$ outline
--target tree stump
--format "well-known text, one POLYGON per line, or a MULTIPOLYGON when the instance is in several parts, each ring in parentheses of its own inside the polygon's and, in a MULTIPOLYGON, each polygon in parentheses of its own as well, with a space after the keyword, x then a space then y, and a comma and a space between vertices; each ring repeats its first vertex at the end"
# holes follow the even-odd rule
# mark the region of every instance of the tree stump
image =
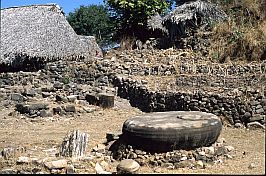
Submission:
POLYGON ((99 95, 98 93, 99 99, 99 105, 103 108, 110 108, 114 107, 114 95, 105 93, 100 93, 99 95))
POLYGON ((60 156, 71 157, 80 157, 84 156, 84 155, 86 151, 88 140, 88 135, 87 133, 83 133, 78 130, 74 130, 76 131, 69 132, 64 139, 60 147, 60 156))

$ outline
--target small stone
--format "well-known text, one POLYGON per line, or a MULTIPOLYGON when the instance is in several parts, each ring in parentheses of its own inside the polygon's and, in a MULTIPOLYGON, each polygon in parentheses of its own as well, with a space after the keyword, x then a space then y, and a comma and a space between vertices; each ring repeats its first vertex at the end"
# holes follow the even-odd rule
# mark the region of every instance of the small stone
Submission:
POLYGON ((224 146, 227 150, 229 152, 234 151, 234 147, 230 146, 224 146))
POLYGON ((22 95, 18 93, 14 93, 12 94, 11 95, 11 100, 19 102, 21 102, 25 101, 25 97, 22 95))
POLYGON ((226 143, 226 142, 225 138, 219 138, 217 141, 217 143, 223 143, 221 144, 225 143, 226 143))
POLYGON ((52 113, 47 110, 40 110, 40 117, 52 117, 52 113))
POLYGON ((122 134, 118 133, 119 134, 112 133, 106 133, 106 138, 108 143, 109 142, 114 140, 118 140, 120 135, 122 134))
POLYGON ((206 153, 203 151, 201 151, 197 153, 200 154, 198 155, 205 156, 206 153))
POLYGON ((97 162, 95 166, 96 175, 97 174, 112 174, 109 172, 104 171, 104 170, 101 165, 97 162))
POLYGON ((183 161, 189 159, 185 156, 183 157, 182 158, 181 156, 180 161, 183 161))
POLYGON ((52 95, 51 94, 50 92, 42 92, 42 97, 44 98, 46 98, 52 95))
POLYGON ((66 106, 65 106, 64 110, 67 112, 76 112, 76 109, 74 105, 68 105, 66 106))
POLYGON ((53 108, 53 114, 57 114, 61 115, 62 113, 62 108, 60 107, 57 107, 53 108))
POLYGON ((256 115, 252 116, 249 120, 249 122, 253 122, 263 120, 265 117, 265 115, 256 115))
POLYGON ((250 169, 252 169, 256 167, 257 166, 253 163, 252 163, 247 167, 250 169))
POLYGON ((262 108, 259 109, 258 110, 257 108, 256 113, 260 114, 264 112, 264 109, 262 108))
POLYGON ((57 83, 54 83, 53 87, 57 89, 62 89, 64 84, 59 82, 55 82, 57 83))
POLYGON ((174 166, 173 163, 166 162, 168 163, 163 163, 162 166, 163 167, 171 169, 175 167, 174 166))
POLYGON ((135 161, 131 159, 125 159, 121 161, 117 166, 117 173, 120 174, 132 173, 136 173, 140 167, 140 165, 135 161))
POLYGON ((197 162, 196 160, 196 167, 200 168, 204 168, 204 164, 202 160, 198 160, 197 162))
POLYGON ((213 155, 215 150, 214 147, 210 146, 212 147, 204 147, 202 148, 205 152, 207 154, 213 155))
POLYGON ((74 174, 75 173, 75 169, 73 165, 68 165, 66 168, 66 174, 74 174))
POLYGON ((185 160, 183 161, 179 161, 181 162, 174 163, 175 168, 182 168, 191 167, 189 166, 193 165, 191 161, 189 160, 185 160))
POLYGON ((103 156, 103 154, 98 152, 95 152, 95 156, 98 158, 102 158, 103 156))
POLYGON ((34 97, 36 95, 36 91, 33 89, 25 89, 23 93, 24 96, 29 96, 34 97))
POLYGON ((260 128, 261 129, 265 129, 265 126, 263 125, 258 122, 251 122, 247 124, 247 128, 250 129, 255 129, 260 128))
POLYGON ((228 152, 226 148, 224 147, 218 147, 215 152, 215 155, 219 156, 222 155, 229 153, 228 152))
POLYGON ((155 167, 157 168, 154 168, 154 172, 157 173, 161 173, 162 171, 163 170, 159 167, 155 167))
POLYGON ((77 99, 78 95, 69 95, 71 96, 67 96, 68 101, 74 103, 77 99))
POLYGON ((237 128, 242 128, 243 126, 243 124, 239 123, 235 123, 234 127, 237 128))
POLYGON ((104 160, 100 162, 100 164, 103 168, 105 170, 109 169, 110 165, 109 167, 109 164, 105 161, 104 160))
POLYGON ((61 95, 56 95, 55 98, 57 102, 63 101, 64 102, 68 102, 68 99, 65 97, 61 95))
POLYGON ((0 170, 0 174, 17 174, 17 170, 11 169, 2 169, 4 170, 0 170))
POLYGON ((51 170, 54 169, 60 169, 68 167, 67 166, 67 160, 63 159, 54 161, 46 162, 44 164, 47 168, 51 170))
POLYGON ((230 156, 232 155, 226 154, 224 156, 229 159, 232 159, 234 157, 230 156))
POLYGON ((31 161, 32 160, 28 157, 20 156, 17 161, 18 164, 30 163, 31 161))
POLYGON ((32 174, 32 172, 29 172, 27 171, 22 170, 17 173, 19 174, 32 174))
POLYGON ((97 146, 93 147, 92 150, 93 151, 101 153, 105 153, 105 147, 107 147, 103 144, 97 144, 97 146))

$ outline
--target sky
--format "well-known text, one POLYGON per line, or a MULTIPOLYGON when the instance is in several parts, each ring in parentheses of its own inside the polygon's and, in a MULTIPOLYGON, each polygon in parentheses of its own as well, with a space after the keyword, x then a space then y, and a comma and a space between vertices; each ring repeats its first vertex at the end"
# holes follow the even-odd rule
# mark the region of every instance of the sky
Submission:
POLYGON ((103 4, 103 0, 0 0, 1 2, 1 9, 4 8, 16 6, 30 5, 35 4, 40 4, 55 3, 59 5, 67 15, 69 12, 73 12, 74 10, 75 9, 80 7, 80 5, 84 5, 85 6, 94 4, 97 5, 101 5, 103 4))

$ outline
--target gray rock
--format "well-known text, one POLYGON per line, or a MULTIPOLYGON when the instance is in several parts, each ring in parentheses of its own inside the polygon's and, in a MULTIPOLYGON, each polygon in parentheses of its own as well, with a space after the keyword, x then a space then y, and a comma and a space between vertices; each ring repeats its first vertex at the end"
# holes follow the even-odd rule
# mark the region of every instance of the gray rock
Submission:
POLYGON ((58 101, 68 102, 68 99, 62 95, 56 95, 55 97, 57 102, 58 101))
POLYGON ((30 172, 22 170, 23 171, 19 171, 18 174, 32 174, 32 172, 30 172))
POLYGON ((183 161, 179 161, 181 162, 174 163, 175 168, 183 168, 190 167, 195 164, 191 163, 193 162, 189 160, 185 160, 183 161))
POLYGON ((25 97, 22 95, 18 93, 12 93, 11 96, 11 100, 19 102, 21 102, 25 101, 25 97))
POLYGON ((252 163, 248 166, 249 169, 253 169, 257 166, 253 163, 252 163))
POLYGON ((58 160, 47 162, 45 162, 44 164, 49 170, 56 169, 60 169, 65 168, 69 165, 67 165, 67 160, 65 159, 60 159, 62 160, 58 160))
POLYGON ((264 109, 262 108, 259 109, 258 110, 257 108, 256 113, 260 114, 264 112, 264 109))
POLYGON ((0 174, 17 174, 17 170, 13 169, 4 169, 0 171, 0 174))
POLYGON ((57 83, 54 83, 53 87, 57 89, 63 89, 64 84, 60 82, 55 82, 57 83))
POLYGON ((97 174, 111 174, 111 172, 108 172, 103 169, 101 165, 97 162, 95 166, 96 175, 97 174))
POLYGON ((251 129, 255 129, 260 128, 261 129, 265 129, 265 126, 263 125, 258 122, 251 122, 247 124, 247 128, 251 129))
POLYGON ((23 93, 24 96, 28 96, 33 97, 36 95, 36 91, 33 89, 25 89, 23 93))
POLYGON ((74 174, 75 173, 75 169, 73 165, 68 165, 66 168, 66 174, 74 174))
POLYGON ((242 128, 243 126, 243 124, 239 123, 235 123, 234 127, 237 128, 242 128))
POLYGON ((71 112, 75 113, 76 111, 76 109, 74 105, 68 105, 64 107, 65 112, 71 112))
POLYGON ((62 108, 60 107, 57 107, 53 108, 53 114, 57 114, 61 115, 62 113, 62 108))
POLYGON ((261 103, 258 101, 252 101, 249 103, 253 106, 259 105, 261 103))
POLYGON ((42 96, 43 98, 47 98, 47 97, 51 96, 51 93, 47 92, 42 92, 42 96))
POLYGON ((131 159, 125 159, 121 161, 117 166, 117 173, 120 174, 130 174, 137 173, 137 172, 140 167, 140 165, 135 161, 131 159))
POLYGON ((264 120, 265 116, 266 115, 256 115, 252 116, 249 120, 249 122, 252 122, 257 121, 264 120))
POLYGON ((243 116, 244 119, 247 120, 252 116, 250 112, 245 112, 245 114, 243 116))
POLYGON ((17 161, 18 164, 23 164, 32 162, 30 161, 32 160, 28 157, 20 156, 17 161))
POLYGON ((204 164, 202 160, 198 160, 197 162, 196 160, 195 166, 198 168, 204 168, 205 165, 204 164))
POLYGON ((77 99, 78 95, 69 95, 71 96, 67 96, 67 98, 69 102, 73 102, 74 103, 77 99))
POLYGON ((228 152, 228 151, 225 147, 221 146, 222 147, 218 147, 215 151, 215 155, 219 156, 222 155, 229 153, 228 152))
POLYGON ((40 115, 39 113, 40 117, 52 117, 52 113, 50 111, 46 110, 40 110, 40 115))
POLYGON ((118 140, 120 135, 122 134, 120 133, 115 134, 117 133, 106 133, 106 138, 108 143, 109 142, 114 140, 118 140))

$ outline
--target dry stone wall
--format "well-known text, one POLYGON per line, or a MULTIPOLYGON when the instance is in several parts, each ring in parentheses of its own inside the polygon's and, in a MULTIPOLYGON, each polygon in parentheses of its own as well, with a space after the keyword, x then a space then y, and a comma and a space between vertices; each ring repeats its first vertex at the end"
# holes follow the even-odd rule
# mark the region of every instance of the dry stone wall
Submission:
MULTIPOLYGON (((35 93, 46 94, 40 87, 40 85, 49 85, 56 89, 61 89, 65 91, 66 96, 77 95, 80 99, 86 100, 86 92, 95 93, 105 92, 107 88, 112 86, 117 88, 117 95, 130 100, 131 105, 137 107, 143 111, 147 112, 160 111, 181 110, 210 112, 225 118, 232 124, 247 124, 257 122, 261 125, 265 125, 266 107, 265 89, 266 81, 266 63, 232 64, 227 64, 210 63, 184 52, 170 50, 154 51, 148 51, 134 50, 130 51, 118 52, 108 56, 95 58, 85 62, 71 61, 59 61, 47 63, 44 68, 35 73, 29 72, 5 73, 0 73, 0 95, 6 104, 11 100, 18 102, 25 100, 25 96, 29 96, 35 93), (175 77, 175 89, 164 91, 159 89, 155 90, 148 87, 147 81, 137 81, 128 77, 133 76, 140 76, 140 78, 144 78, 149 75, 156 75, 163 76, 167 75, 175 77), (32 85, 33 89, 15 91, 9 88, 15 85, 32 85), (219 92, 213 92, 202 89, 203 86, 210 88, 223 90, 219 92), (80 85, 88 85, 90 90, 84 90, 80 85), (233 95, 227 94, 235 91, 240 93, 233 95)), ((60 99, 60 94, 56 97, 60 99)))

